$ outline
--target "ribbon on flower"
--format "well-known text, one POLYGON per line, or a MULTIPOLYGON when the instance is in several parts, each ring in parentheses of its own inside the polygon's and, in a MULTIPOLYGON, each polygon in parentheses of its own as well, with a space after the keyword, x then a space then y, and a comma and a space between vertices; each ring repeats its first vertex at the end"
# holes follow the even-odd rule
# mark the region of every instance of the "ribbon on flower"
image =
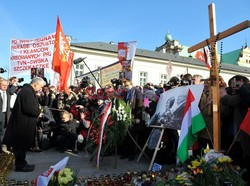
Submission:
POLYGON ((100 133, 98 141, 99 141, 98 146, 96 161, 97 168, 99 168, 99 166, 100 154, 103 141, 103 137, 105 125, 106 122, 110 113, 111 113, 111 109, 112 103, 111 101, 108 101, 105 106, 101 115, 100 118, 99 133, 100 133))
POLYGON ((48 184, 50 180, 50 179, 54 173, 61 170, 65 168, 69 159, 69 157, 65 157, 65 158, 61 160, 61 161, 56 164, 52 166, 46 171, 37 177, 36 182, 35 180, 35 185, 37 186, 41 186, 48 185, 48 184))

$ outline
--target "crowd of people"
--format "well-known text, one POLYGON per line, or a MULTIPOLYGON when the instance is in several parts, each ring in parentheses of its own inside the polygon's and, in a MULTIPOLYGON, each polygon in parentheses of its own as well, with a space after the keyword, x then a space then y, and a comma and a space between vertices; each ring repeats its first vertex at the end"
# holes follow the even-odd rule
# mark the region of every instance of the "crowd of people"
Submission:
MULTIPOLYGON (((30 83, 23 86, 18 86, 18 78, 12 77, 8 80, 0 78, 0 148, 0 153, 3 150, 13 150, 16 161, 15 163, 16 171, 32 171, 34 166, 27 163, 25 159, 26 150, 38 152, 54 147, 60 152, 70 151, 75 154, 84 149, 85 143, 91 129, 92 122, 96 115, 100 114, 105 106, 106 99, 113 99, 116 95, 130 105, 134 119, 133 126, 128 130, 141 148, 145 143, 152 129, 148 125, 149 120, 153 115, 156 110, 157 102, 161 94, 173 88, 195 84, 204 84, 204 88, 199 105, 202 114, 206 123, 206 129, 200 132, 197 144, 193 146, 194 156, 209 144, 213 149, 213 114, 212 110, 213 104, 210 89, 211 84, 209 79, 205 79, 200 75, 185 74, 179 78, 174 76, 165 84, 154 85, 150 82, 143 86, 134 86, 130 80, 120 81, 113 81, 102 89, 96 90, 94 86, 85 79, 80 82, 78 86, 71 86, 69 95, 63 92, 58 92, 55 86, 51 86, 42 78, 38 77, 34 77, 30 83), (145 106, 144 98, 148 99, 150 105, 145 106)), ((226 83, 220 76, 220 103, 221 135, 221 149, 225 152, 227 152, 237 133, 240 125, 246 114, 250 105, 250 86, 248 78, 239 75, 235 75, 226 83)), ((156 160, 163 163, 175 163, 178 140, 178 131, 171 129, 166 129, 162 141, 161 149, 156 160)), ((233 158, 235 163, 250 170, 250 149, 248 146, 250 139, 249 135, 241 131, 229 154, 233 158)), ((128 134, 126 139, 119 149, 120 158, 128 158, 131 162, 139 151, 131 138, 128 134)), ((249 172, 247 172, 249 178, 249 172)))

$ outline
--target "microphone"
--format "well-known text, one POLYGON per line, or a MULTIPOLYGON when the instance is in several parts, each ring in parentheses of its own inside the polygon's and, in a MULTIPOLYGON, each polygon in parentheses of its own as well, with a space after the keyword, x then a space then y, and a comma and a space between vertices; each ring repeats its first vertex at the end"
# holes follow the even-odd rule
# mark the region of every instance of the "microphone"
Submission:
POLYGON ((87 57, 82 58, 80 57, 76 59, 72 62, 75 64, 75 65, 80 63, 86 59, 87 57))

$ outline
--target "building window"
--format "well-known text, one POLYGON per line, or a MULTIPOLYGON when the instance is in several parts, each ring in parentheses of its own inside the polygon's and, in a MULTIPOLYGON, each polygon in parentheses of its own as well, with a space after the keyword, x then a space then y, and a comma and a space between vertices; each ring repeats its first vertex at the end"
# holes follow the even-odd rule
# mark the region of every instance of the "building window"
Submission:
POLYGON ((78 76, 83 75, 84 71, 84 65, 82 64, 79 64, 75 65, 75 75, 78 76))
POLYGON ((161 74, 160 79, 160 83, 165 84, 167 83, 167 76, 168 78, 167 74, 161 74))
POLYGON ((147 72, 140 72, 140 78, 139 76, 140 82, 140 86, 144 86, 147 82, 148 74, 147 72))

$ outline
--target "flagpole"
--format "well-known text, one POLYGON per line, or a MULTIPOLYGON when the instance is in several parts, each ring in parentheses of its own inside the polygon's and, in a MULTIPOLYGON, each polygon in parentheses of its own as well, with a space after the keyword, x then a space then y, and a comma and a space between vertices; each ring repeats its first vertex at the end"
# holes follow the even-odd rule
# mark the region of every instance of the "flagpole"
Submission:
POLYGON ((227 152, 226 151, 226 155, 229 153, 237 138, 240 132, 240 129, 239 129, 234 139, 227 152))

